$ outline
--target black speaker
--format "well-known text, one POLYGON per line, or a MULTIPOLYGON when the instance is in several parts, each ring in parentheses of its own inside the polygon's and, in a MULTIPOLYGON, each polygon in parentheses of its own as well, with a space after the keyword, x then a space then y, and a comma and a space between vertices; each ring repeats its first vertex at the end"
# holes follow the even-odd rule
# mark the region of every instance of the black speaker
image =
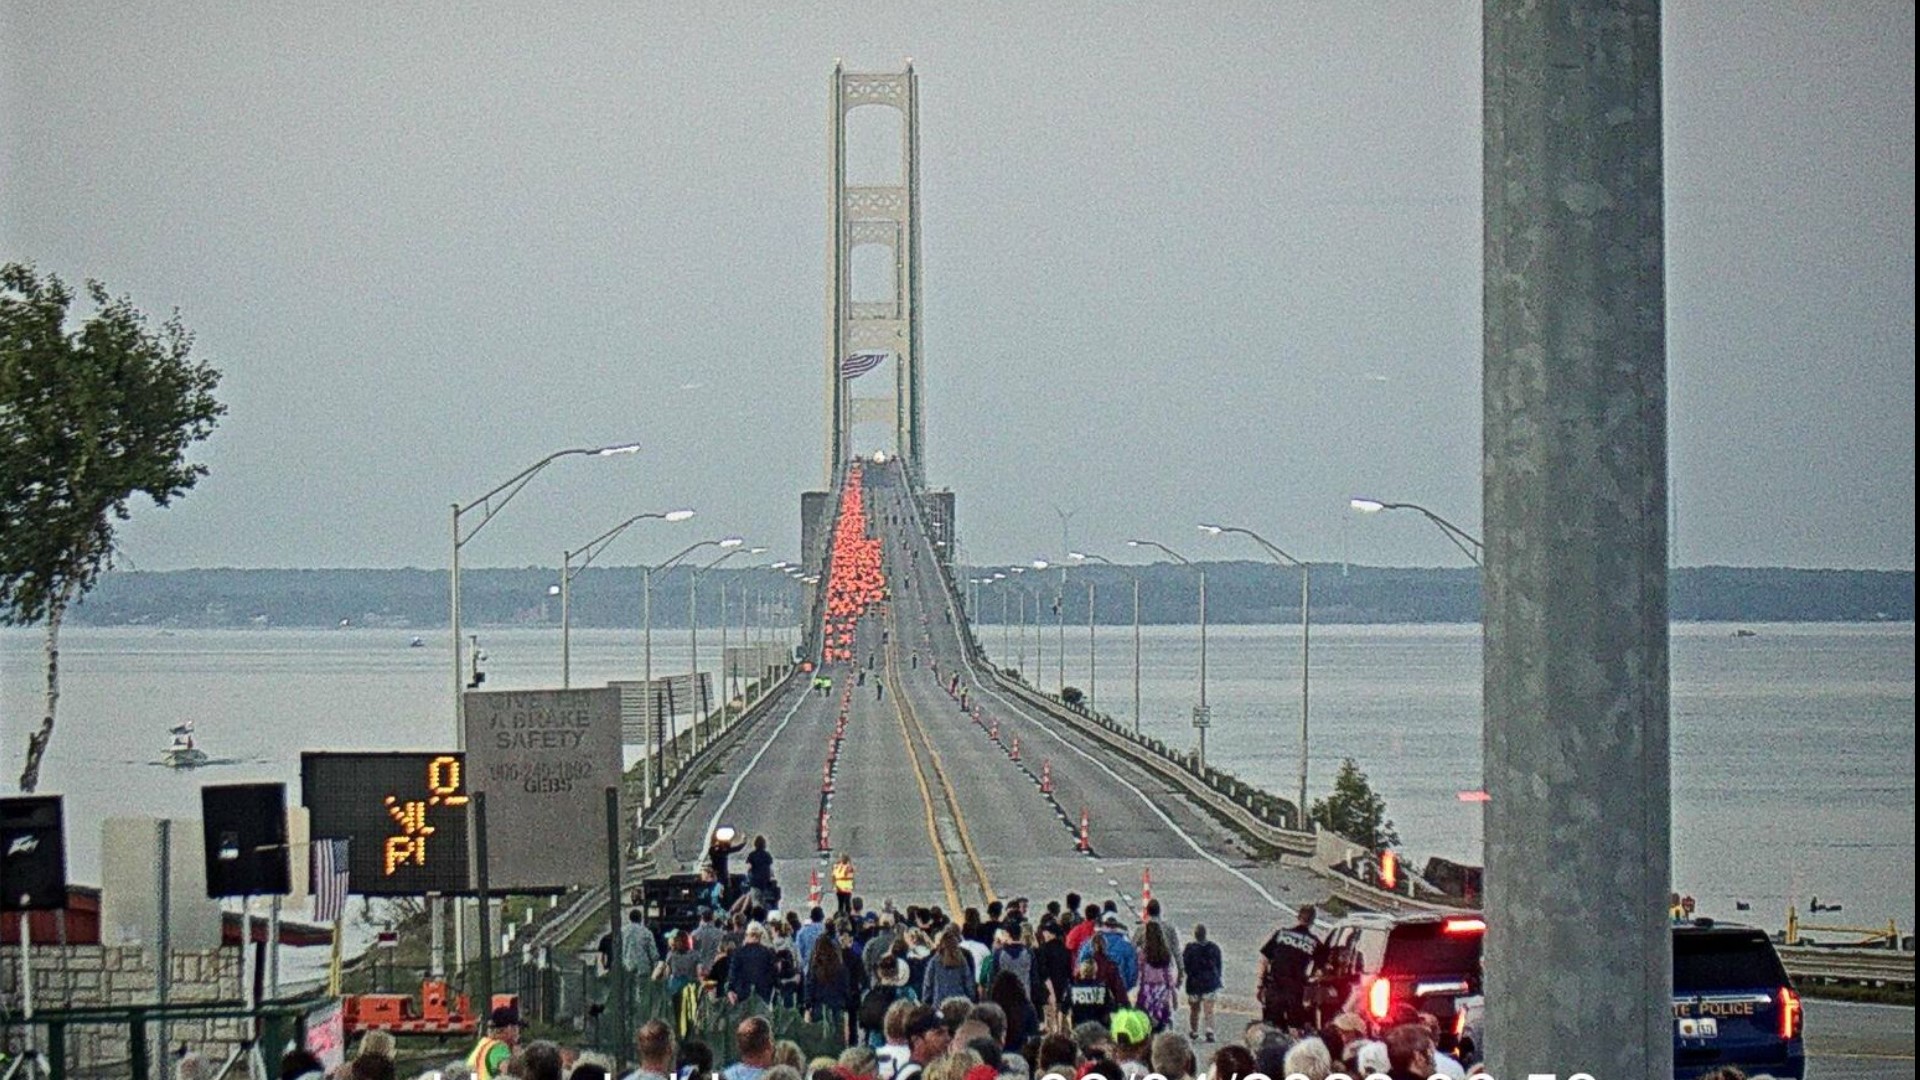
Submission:
POLYGON ((63 909, 66 903, 66 868, 64 856, 63 812, 61 796, 26 796, 0 798, 0 912, 63 909))
POLYGON ((284 783, 203 786, 202 799, 207 891, 208 897, 287 895, 291 890, 284 783))

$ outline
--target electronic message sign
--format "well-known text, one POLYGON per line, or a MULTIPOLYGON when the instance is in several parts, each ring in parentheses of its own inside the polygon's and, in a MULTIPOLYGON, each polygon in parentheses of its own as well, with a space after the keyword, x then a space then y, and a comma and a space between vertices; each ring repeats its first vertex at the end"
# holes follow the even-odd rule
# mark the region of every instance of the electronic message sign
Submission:
POLYGON ((489 890, 497 893, 549 891, 602 880, 606 873, 606 789, 620 787, 622 762, 621 691, 610 688, 465 693, 464 700, 468 785, 473 792, 485 794, 489 890))
POLYGON ((349 839, 349 891, 368 896, 420 895, 425 893, 462 894, 471 892, 467 843, 469 797, 463 755, 456 753, 308 753, 302 753, 302 803, 309 808, 313 839, 349 839))

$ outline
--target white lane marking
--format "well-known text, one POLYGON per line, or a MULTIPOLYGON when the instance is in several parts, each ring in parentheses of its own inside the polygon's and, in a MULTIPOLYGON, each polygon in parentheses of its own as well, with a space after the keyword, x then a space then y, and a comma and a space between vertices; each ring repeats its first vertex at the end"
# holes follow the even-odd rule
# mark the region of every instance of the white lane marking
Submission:
POLYGON ((742 770, 708 823, 701 841, 703 845, 711 838, 729 807, 750 774, 800 709, 814 692, 809 688, 803 688, 799 698, 742 770))
MULTIPOLYGON (((1055 732, 1049 724, 1039 721, 1009 700, 996 689, 990 688, 981 682, 964 645, 959 638, 959 621, 954 619, 950 624, 961 661, 976 692, 990 694, 1011 712, 1026 716, 1028 722, 1055 741, 1107 774, 1111 779, 1136 795, 1144 805, 1199 856, 1242 882, 1276 909, 1287 912, 1291 918, 1298 911, 1277 899, 1261 884, 1205 849, 1142 791, 1107 765, 1055 732)), ((942 587, 941 608, 953 613, 952 595, 942 587)), ((923 533, 919 533, 920 547, 925 547, 930 561, 933 553, 923 533)), ((938 575, 937 565, 932 572, 938 575)))

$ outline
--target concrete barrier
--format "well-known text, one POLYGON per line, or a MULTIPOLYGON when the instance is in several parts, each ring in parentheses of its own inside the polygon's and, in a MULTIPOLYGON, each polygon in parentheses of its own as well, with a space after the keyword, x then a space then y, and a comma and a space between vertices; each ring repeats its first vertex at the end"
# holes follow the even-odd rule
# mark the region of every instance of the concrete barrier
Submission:
MULTIPOLYGON (((988 666, 987 676, 996 686, 1080 734, 1089 736, 1110 751, 1174 785, 1193 801, 1222 818, 1251 839, 1286 854, 1305 856, 1315 852, 1314 834, 1290 829, 1274 822, 1202 779, 1180 759, 1151 747, 1147 743, 1109 721, 1100 720, 1070 708, 988 666)), ((1282 800, 1274 799, 1274 803, 1292 808, 1282 800)), ((1209 769, 1215 777, 1223 775, 1209 769)))

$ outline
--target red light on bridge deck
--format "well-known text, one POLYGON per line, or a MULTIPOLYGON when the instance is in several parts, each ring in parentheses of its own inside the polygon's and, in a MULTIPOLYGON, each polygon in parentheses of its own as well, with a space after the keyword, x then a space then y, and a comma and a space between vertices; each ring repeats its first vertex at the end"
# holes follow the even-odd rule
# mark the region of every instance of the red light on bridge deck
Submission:
POLYGON ((1457 797, 1461 802, 1476 803, 1490 803, 1490 796, 1485 790, 1476 790, 1474 791, 1464 791, 1457 793, 1457 797))

